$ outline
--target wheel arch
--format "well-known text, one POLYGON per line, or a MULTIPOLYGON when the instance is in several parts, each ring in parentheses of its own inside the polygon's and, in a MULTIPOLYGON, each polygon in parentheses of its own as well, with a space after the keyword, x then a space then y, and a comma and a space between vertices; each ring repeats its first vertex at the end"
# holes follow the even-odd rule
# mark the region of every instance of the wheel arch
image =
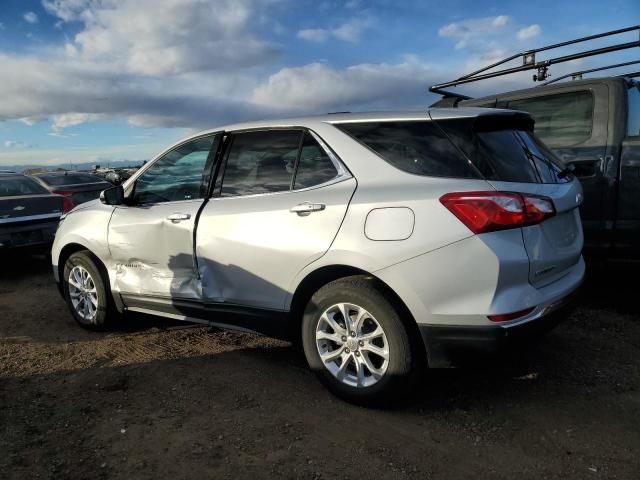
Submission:
POLYGON ((294 342, 301 340, 302 317, 306 306, 314 293, 323 286, 335 280, 352 276, 362 276, 370 278, 400 312, 402 320, 408 330, 410 340, 414 343, 415 351, 419 352, 422 360, 426 360, 427 356, 426 348, 416 321, 407 306, 393 289, 389 285, 373 274, 362 269, 348 265, 336 264, 321 267, 309 273, 298 285, 293 295, 290 310, 289 335, 294 342))
POLYGON ((107 267, 101 259, 88 247, 79 243, 73 242, 66 245, 62 248, 58 257, 58 262, 57 266, 59 282, 58 283, 59 292, 64 296, 64 288, 63 284, 64 280, 64 267, 68 258, 75 253, 81 251, 85 251, 95 263, 102 276, 108 296, 111 298, 119 312, 123 312, 123 307, 118 297, 112 294, 110 279, 107 267))

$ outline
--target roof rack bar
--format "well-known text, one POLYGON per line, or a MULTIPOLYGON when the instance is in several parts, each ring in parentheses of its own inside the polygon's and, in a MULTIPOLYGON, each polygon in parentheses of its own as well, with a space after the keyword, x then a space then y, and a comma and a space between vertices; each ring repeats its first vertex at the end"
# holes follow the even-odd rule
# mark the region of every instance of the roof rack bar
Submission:
POLYGON ((556 78, 546 82, 541 85, 543 86, 548 85, 570 77, 575 79, 575 77, 580 76, 580 77, 584 74, 596 72, 635 64, 640 64, 640 60, 636 60, 607 66, 585 70, 573 72, 556 78))
MULTIPOLYGON (((640 32, 640 25, 634 26, 602 33, 554 44, 516 54, 451 81, 431 86, 430 91, 445 95, 443 88, 460 85, 486 79, 534 69, 538 69, 538 76, 534 75, 534 80, 542 81, 548 78, 547 68, 551 65, 587 57, 636 47, 640 47, 640 37, 636 41, 612 45, 536 62, 535 57, 536 53, 601 38, 634 31, 640 32), (508 68, 492 72, 487 71, 518 58, 522 57, 523 62, 521 66, 508 68)), ((445 92, 449 96, 459 96, 461 95, 451 92, 445 92)))

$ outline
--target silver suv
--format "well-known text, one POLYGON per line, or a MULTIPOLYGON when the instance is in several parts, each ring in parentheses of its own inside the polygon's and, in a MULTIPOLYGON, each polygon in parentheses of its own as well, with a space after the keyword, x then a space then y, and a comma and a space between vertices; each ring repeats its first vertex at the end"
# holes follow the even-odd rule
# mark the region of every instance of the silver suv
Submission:
POLYGON ((309 365, 330 390, 349 401, 374 404, 401 395, 424 366, 450 366, 463 356, 496 350, 512 338, 525 338, 552 325, 584 275, 583 240, 578 208, 583 197, 580 185, 533 134, 532 118, 520 112, 470 108, 375 114, 340 114, 234 125, 205 132, 179 142, 149 162, 125 184, 102 192, 101 200, 77 206, 60 224, 52 253, 54 275, 75 319, 85 328, 104 329, 122 312, 132 311, 253 332, 301 342, 309 365))

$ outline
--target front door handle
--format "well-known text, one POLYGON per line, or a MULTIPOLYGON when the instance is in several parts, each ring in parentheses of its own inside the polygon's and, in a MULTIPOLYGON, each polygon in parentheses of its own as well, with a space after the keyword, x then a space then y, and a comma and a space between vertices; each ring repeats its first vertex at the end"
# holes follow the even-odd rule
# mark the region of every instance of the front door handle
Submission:
POLYGON ((305 202, 295 206, 290 209, 290 212, 295 213, 301 216, 306 216, 313 212, 325 210, 326 205, 321 203, 315 203, 305 202))
POLYGON ((173 213, 167 217, 167 220, 169 220, 175 223, 185 220, 187 220, 191 218, 191 214, 177 213, 173 213))

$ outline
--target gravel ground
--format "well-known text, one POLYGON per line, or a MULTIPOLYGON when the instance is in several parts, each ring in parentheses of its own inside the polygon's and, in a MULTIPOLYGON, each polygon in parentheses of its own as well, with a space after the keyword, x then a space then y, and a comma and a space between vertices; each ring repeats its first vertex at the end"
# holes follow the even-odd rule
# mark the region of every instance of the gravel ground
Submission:
POLYGON ((637 307, 638 282, 633 275, 599 272, 591 274, 582 292, 578 309, 537 347, 489 367, 431 372, 425 377, 422 389, 394 410, 369 410, 348 405, 332 397, 306 368, 303 358, 286 343, 246 334, 219 332, 144 316, 132 317, 117 332, 89 333, 76 326, 53 284, 46 257, 13 258, 0 261, 0 476, 7 479, 44 478, 315 478, 518 479, 640 479, 640 311, 637 307))

